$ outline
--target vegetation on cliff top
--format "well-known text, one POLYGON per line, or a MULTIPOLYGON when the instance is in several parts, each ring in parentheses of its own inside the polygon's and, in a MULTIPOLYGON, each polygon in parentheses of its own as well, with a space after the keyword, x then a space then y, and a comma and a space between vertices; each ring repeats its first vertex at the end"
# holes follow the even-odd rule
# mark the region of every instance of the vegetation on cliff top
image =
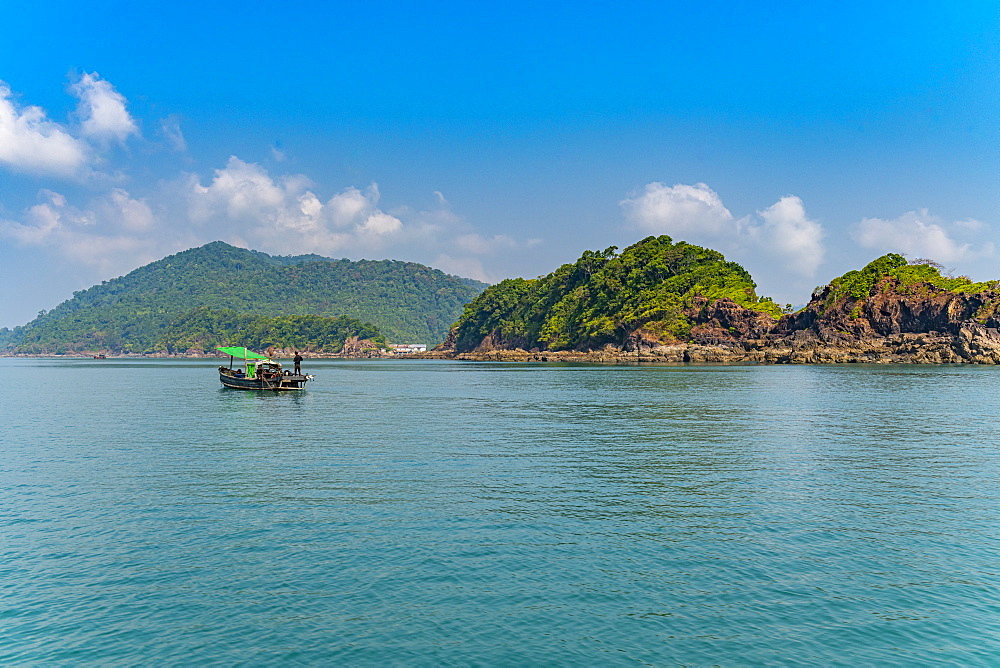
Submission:
POLYGON ((923 285, 930 285, 949 292, 975 294, 1000 287, 1000 281, 974 282, 966 276, 953 277, 941 274, 943 267, 934 261, 921 258, 908 262, 902 255, 891 253, 874 260, 861 269, 850 271, 830 282, 823 306, 824 311, 840 299, 849 298, 856 300, 864 300, 876 293, 886 278, 895 279, 894 290, 900 294, 912 294, 915 290, 919 291, 923 285))
POLYGON ((580 259, 536 280, 510 279, 486 290, 469 305, 453 329, 451 339, 459 352, 475 349, 486 337, 492 336, 496 344, 551 350, 596 348, 608 343, 620 343, 638 329, 664 340, 686 340, 693 324, 684 313, 697 295, 713 300, 728 298, 745 307, 778 318, 783 310, 770 299, 758 297, 750 274, 737 263, 726 261, 722 253, 683 242, 674 243, 670 236, 647 237, 618 254, 615 246, 602 251, 586 251, 580 259))
POLYGON ((450 325, 462 312, 462 307, 485 288, 486 284, 453 276, 419 264, 394 261, 366 261, 332 260, 316 256, 276 257, 215 242, 161 259, 123 276, 79 292, 65 302, 22 327, 0 333, 0 342, 10 350, 25 352, 53 352, 96 349, 143 353, 174 347, 179 350, 184 341, 210 340, 215 329, 178 330, 195 309, 208 309, 197 316, 203 326, 212 311, 217 321, 241 317, 270 318, 273 326, 291 336, 288 326, 300 326, 297 337, 312 331, 312 321, 301 318, 278 322, 278 316, 321 316, 331 320, 343 317, 372 324, 392 341, 434 344, 444 339, 450 325))

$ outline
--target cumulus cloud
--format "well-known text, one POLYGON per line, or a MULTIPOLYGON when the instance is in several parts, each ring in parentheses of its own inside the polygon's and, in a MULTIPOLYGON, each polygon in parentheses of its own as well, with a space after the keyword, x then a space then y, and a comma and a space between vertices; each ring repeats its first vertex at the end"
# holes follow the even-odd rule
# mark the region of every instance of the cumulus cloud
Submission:
POLYGON ((953 262, 991 255, 994 250, 993 243, 986 243, 976 246, 970 242, 962 243, 955 239, 956 235, 972 232, 979 232, 983 227, 982 222, 971 220, 959 221, 948 226, 938 217, 931 214, 925 208, 907 212, 894 219, 866 218, 855 225, 851 231, 852 238, 862 247, 887 252, 898 252, 919 257, 927 257, 942 262, 953 262))
POLYGON ((25 211, 21 221, 0 221, 0 236, 20 245, 49 248, 64 258, 81 265, 92 267, 102 275, 109 276, 118 274, 155 259, 166 244, 148 234, 153 224, 152 212, 144 201, 134 199, 124 190, 114 189, 107 195, 96 199, 87 207, 77 207, 69 203, 65 195, 49 190, 41 190, 39 196, 40 202, 25 211))
MULTIPOLYGON (((311 180, 300 174, 272 175, 264 166, 232 157, 205 180, 201 174, 180 174, 147 184, 145 197, 134 197, 121 186, 131 182, 129 161, 138 156, 113 149, 141 136, 139 124, 129 111, 127 98, 96 72, 85 72, 67 88, 79 101, 68 122, 52 121, 41 107, 18 105, 9 87, 0 80, 0 167, 70 179, 68 198, 52 190, 42 190, 38 203, 23 210, 16 220, 0 220, 0 237, 15 244, 49 249, 60 258, 126 272, 138 262, 218 239, 272 253, 397 257, 425 263, 440 255, 454 268, 470 267, 476 276, 485 278, 484 260, 539 246, 541 240, 518 241, 504 234, 483 235, 454 211, 442 192, 434 191, 431 205, 415 209, 402 205, 386 211, 380 204, 381 194, 376 183, 363 187, 348 186, 330 196, 321 197, 311 180)), ((163 148, 186 154, 188 145, 176 115, 159 120, 156 135, 163 148)), ((286 157, 277 142, 271 147, 271 157, 280 164, 286 157)))
POLYGON ((137 197, 120 187, 113 187, 77 206, 55 191, 42 191, 39 203, 26 209, 18 220, 0 221, 0 237, 21 245, 49 248, 66 259, 122 272, 134 269, 140 259, 146 260, 218 239, 237 245, 280 254, 313 253, 359 257, 393 257, 431 263, 440 258, 439 268, 488 281, 496 278, 483 269, 483 262, 519 250, 524 251, 542 243, 537 239, 519 241, 507 235, 482 235, 455 213, 441 193, 434 193, 434 204, 424 211, 401 207, 388 212, 380 208, 381 192, 375 182, 365 188, 347 187, 323 200, 314 191, 314 184, 303 175, 271 175, 265 167, 233 156, 205 182, 193 173, 162 183, 145 197, 137 197))
POLYGON ((683 238, 694 234, 716 236, 730 233, 733 221, 733 216, 715 192, 705 184, 667 186, 657 181, 646 185, 644 192, 623 200, 619 203, 626 211, 627 216, 642 230, 655 233, 666 233, 683 238))
POLYGON ((85 143, 73 137, 60 125, 48 119, 44 110, 36 106, 19 108, 12 99, 11 89, 4 83, 0 81, 0 162, 15 169, 29 172, 67 176, 74 175, 88 160, 88 148, 85 143))
POLYGON ((124 190, 120 188, 113 188, 108 197, 105 218, 116 221, 123 230, 135 232, 145 232, 153 229, 155 222, 152 210, 144 199, 134 199, 124 190))
POLYGON ((372 184, 365 193, 352 186, 332 197, 327 204, 330 217, 334 225, 338 227, 345 227, 357 221, 373 210, 380 197, 377 184, 372 184))
MULTIPOLYGON (((122 143, 130 136, 139 134, 138 127, 126 108, 126 99, 107 81, 103 80, 95 73, 85 73, 78 81, 70 86, 70 92, 79 99, 76 115, 80 123, 72 129, 50 119, 42 108, 35 106, 20 107, 14 100, 10 87, 0 80, 0 163, 19 171, 64 177, 77 177, 97 174, 89 168, 100 156, 100 150, 112 142, 122 143)), ((184 141, 177 128, 173 135, 167 134, 168 140, 173 142, 184 141)))
POLYGON ((23 222, 5 221, 0 226, 0 235, 9 238, 26 245, 55 246, 67 251, 67 255, 73 255, 72 248, 86 237, 92 236, 106 238, 110 235, 125 235, 151 231, 155 223, 153 212, 145 200, 132 198, 128 191, 115 187, 107 195, 94 199, 89 206, 81 208, 71 205, 64 195, 50 190, 42 190, 39 194, 40 203, 26 209, 23 222))
POLYGON ((522 242, 506 235, 483 236, 454 213, 443 194, 434 191, 434 206, 418 211, 405 206, 387 212, 380 207, 381 193, 375 182, 364 189, 349 186, 324 201, 312 191, 313 184, 302 175, 274 177, 262 165, 245 162, 233 155, 224 168, 216 170, 210 183, 204 185, 191 176, 185 187, 188 218, 218 238, 237 240, 251 247, 272 252, 295 254, 311 252, 327 255, 339 253, 395 255, 435 264, 442 269, 485 280, 492 279, 483 268, 482 259, 536 246, 542 242, 536 238, 522 242))
POLYGON ((819 222, 807 218, 802 200, 795 196, 785 196, 773 205, 757 213, 756 217, 752 216, 742 219, 739 228, 744 234, 755 242, 760 252, 784 263, 792 272, 804 276, 814 276, 818 267, 824 259, 825 251, 823 243, 824 232, 819 222))
POLYGON ((190 180, 187 196, 189 204, 188 213, 192 221, 213 225, 221 231, 238 232, 256 246, 288 253, 303 252, 331 253, 346 250, 371 250, 383 247, 405 230, 400 219, 381 210, 378 206, 380 195, 377 184, 373 184, 363 191, 351 186, 324 202, 311 190, 312 183, 303 175, 290 175, 275 179, 259 164, 245 162, 232 155, 225 168, 216 170, 210 184, 202 185, 195 177, 190 180))
POLYGON ((770 207, 738 219, 724 205, 717 193, 705 184, 667 186, 658 182, 647 184, 643 191, 621 201, 626 216, 636 228, 648 233, 672 235, 675 239, 714 247, 743 261, 752 262, 759 257, 778 263, 785 270, 799 276, 812 276, 824 258, 823 231, 819 222, 807 218, 802 200, 794 196, 785 196, 770 207))
POLYGON ((269 219, 277 217, 281 210, 294 196, 291 187, 283 187, 275 183, 268 173, 258 165, 241 161, 236 156, 231 156, 225 168, 215 170, 214 177, 208 186, 202 186, 195 178, 192 182, 191 191, 193 195, 191 213, 194 220, 206 220, 214 216, 222 216, 232 219, 252 218, 257 219, 269 219))
POLYGON ((74 214, 66 211, 66 199, 61 194, 46 190, 42 190, 39 194, 44 201, 27 209, 24 223, 5 220, 1 229, 5 236, 26 245, 43 245, 64 227, 63 219, 67 213, 74 214))
POLYGON ((402 221, 393 216, 380 211, 376 211, 369 215, 361 225, 359 229, 367 234, 380 235, 388 235, 402 230, 402 221))
POLYGON ((70 86, 70 90, 80 101, 76 110, 81 122, 80 128, 82 136, 103 141, 113 140, 122 143, 130 136, 138 133, 138 127, 126 109, 126 100, 108 81, 102 80, 96 72, 83 74, 79 81, 70 86))

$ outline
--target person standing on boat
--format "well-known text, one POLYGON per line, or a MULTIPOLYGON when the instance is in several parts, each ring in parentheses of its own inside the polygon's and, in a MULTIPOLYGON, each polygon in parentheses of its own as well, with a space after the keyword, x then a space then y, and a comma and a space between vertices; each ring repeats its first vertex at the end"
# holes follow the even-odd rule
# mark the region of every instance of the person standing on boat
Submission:
POLYGON ((296 351, 293 359, 294 365, 294 373, 297 375, 301 375, 301 370, 300 366, 303 359, 299 352, 300 351, 296 351))

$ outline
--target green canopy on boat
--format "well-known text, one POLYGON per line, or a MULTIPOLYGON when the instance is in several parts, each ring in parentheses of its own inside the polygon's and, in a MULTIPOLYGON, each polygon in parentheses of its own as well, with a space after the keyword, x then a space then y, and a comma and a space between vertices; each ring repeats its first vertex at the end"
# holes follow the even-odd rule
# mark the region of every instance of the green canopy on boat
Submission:
POLYGON ((270 359, 268 356, 259 354, 249 350, 244 347, 218 347, 217 350, 239 359, 266 360, 270 359))

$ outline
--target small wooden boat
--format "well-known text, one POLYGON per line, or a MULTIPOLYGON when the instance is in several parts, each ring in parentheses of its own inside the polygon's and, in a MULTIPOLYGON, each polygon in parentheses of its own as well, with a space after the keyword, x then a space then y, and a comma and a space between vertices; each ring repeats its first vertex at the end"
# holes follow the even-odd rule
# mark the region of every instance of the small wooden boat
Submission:
POLYGON ((220 380, 224 386, 235 389, 248 390, 269 390, 276 391, 303 390, 306 382, 314 378, 312 374, 297 374, 282 369, 281 364, 264 355, 250 351, 244 347, 218 347, 220 351, 230 355, 230 366, 219 366, 220 380), (233 366, 236 359, 242 360, 243 368, 233 366))

